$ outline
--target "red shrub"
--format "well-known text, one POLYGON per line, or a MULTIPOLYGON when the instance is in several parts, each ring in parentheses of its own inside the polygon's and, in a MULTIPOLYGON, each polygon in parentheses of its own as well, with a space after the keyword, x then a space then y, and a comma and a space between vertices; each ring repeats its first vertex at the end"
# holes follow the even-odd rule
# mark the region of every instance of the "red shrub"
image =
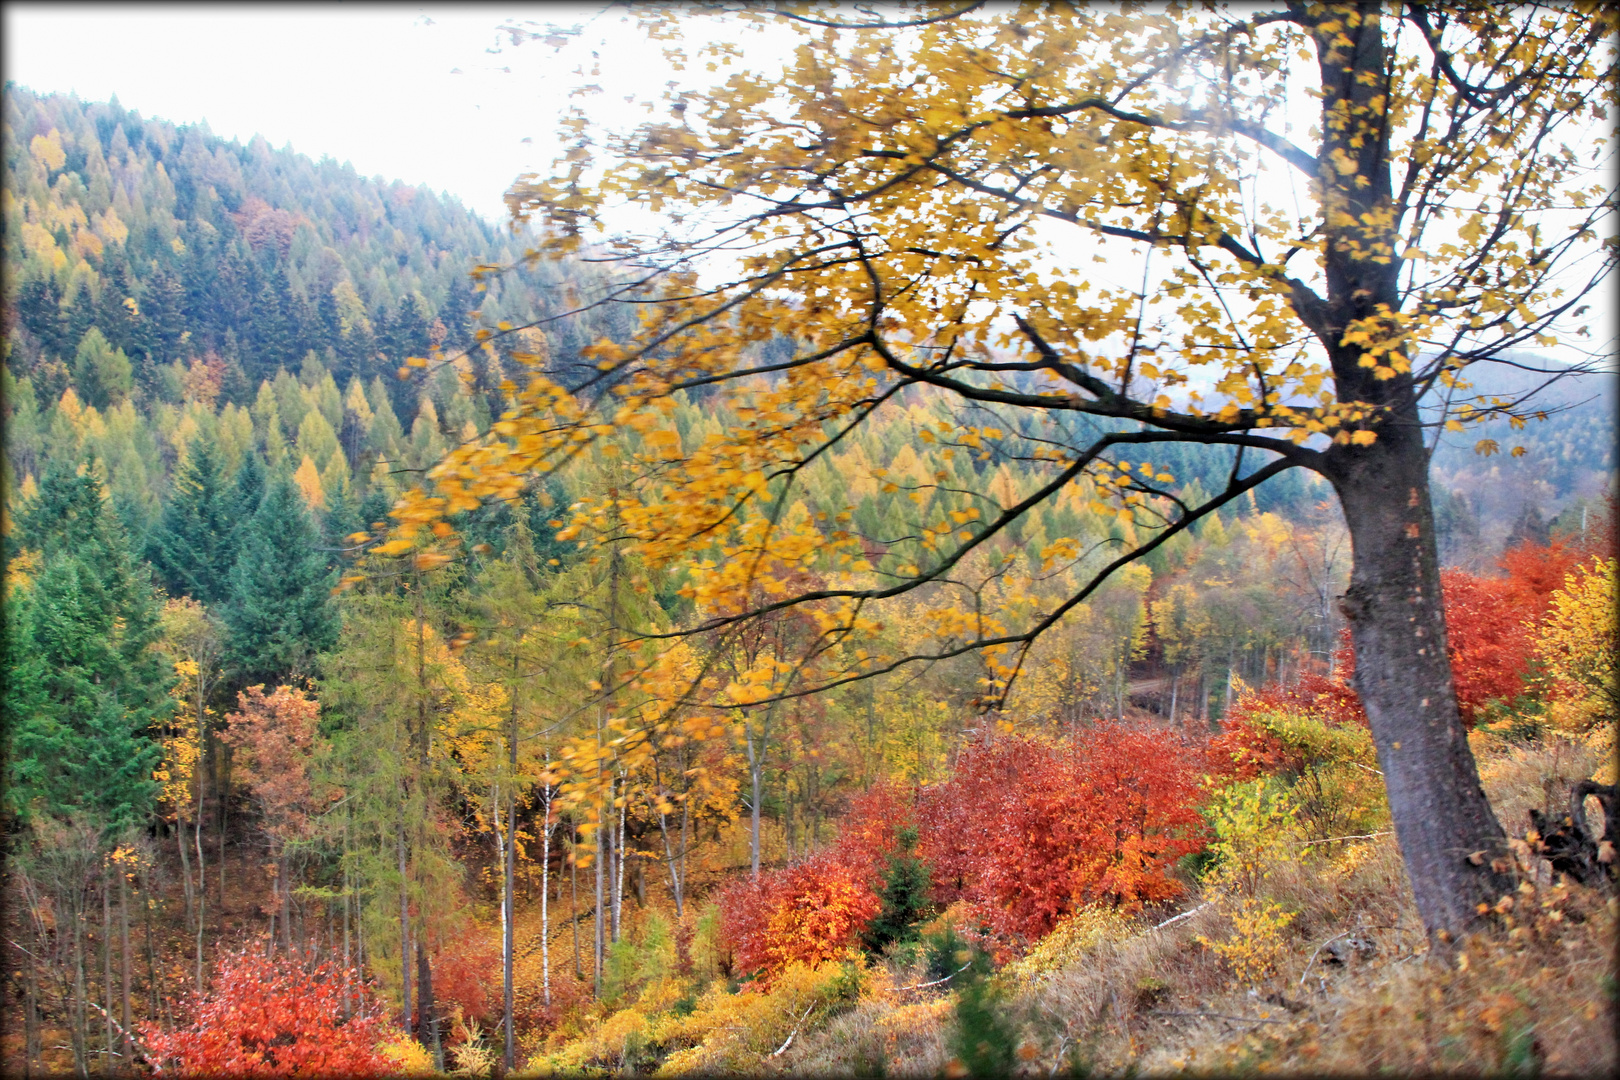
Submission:
MULTIPOLYGON (((1523 692, 1533 647, 1535 628, 1545 616, 1551 595, 1562 587, 1565 576, 1581 558, 1581 551, 1559 542, 1544 546, 1525 542, 1507 551, 1497 563, 1504 574, 1488 578, 1449 568, 1441 574, 1447 626, 1448 648, 1460 711, 1464 722, 1472 725, 1480 709, 1492 699, 1510 700, 1523 692)), ((1306 674, 1290 686, 1269 685, 1235 703, 1221 734, 1212 744, 1213 762, 1228 779, 1248 779, 1257 773, 1300 767, 1275 739, 1247 720, 1257 712, 1285 711, 1311 714, 1332 724, 1368 723, 1352 684, 1355 658, 1348 631, 1344 631, 1335 657, 1336 675, 1306 674)))
MULTIPOLYGON (((388 1076, 394 1064, 374 1049, 386 1030, 379 1008, 366 997, 366 1016, 343 1021, 344 972, 325 965, 310 972, 283 956, 272 960, 253 951, 224 955, 214 978, 211 992, 195 1004, 191 1025, 169 1032, 145 1024, 141 1033, 156 1071, 187 1076, 388 1076)), ((348 984, 351 988, 360 977, 354 974, 348 984)))
POLYGON ((950 780, 920 793, 918 851, 933 867, 937 900, 969 899, 979 905, 994 930, 1031 940, 1048 933, 1062 916, 1083 905, 1101 903, 1129 909, 1175 896, 1182 887, 1165 873, 1178 858, 1203 846, 1203 822, 1197 810, 1204 753, 1170 732, 1107 724, 1088 731, 1079 741, 1054 744, 1016 736, 996 738, 962 755, 950 780))
POLYGON ((720 896, 722 937, 733 949, 733 969, 737 974, 774 973, 794 960, 813 966, 835 957, 857 941, 859 933, 879 909, 879 901, 866 874, 845 864, 836 852, 823 852, 790 867, 762 873, 758 882, 744 881, 725 889, 720 896))
POLYGON ((488 929, 468 923, 438 950, 433 967, 433 988, 441 1016, 459 1006, 464 1019, 483 1023, 495 1016, 497 1003, 491 996, 492 987, 497 997, 501 983, 499 940, 488 929))

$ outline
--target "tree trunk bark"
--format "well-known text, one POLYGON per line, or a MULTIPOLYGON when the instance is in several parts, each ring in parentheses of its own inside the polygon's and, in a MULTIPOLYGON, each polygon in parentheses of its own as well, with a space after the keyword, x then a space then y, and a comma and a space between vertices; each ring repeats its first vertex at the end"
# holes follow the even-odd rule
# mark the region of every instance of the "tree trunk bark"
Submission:
POLYGON ((400 945, 403 1024, 408 1032, 415 1032, 412 1010, 410 959, 410 936, 407 863, 402 821, 400 832, 396 838, 398 872, 400 877, 399 912, 401 941, 400 945))
POLYGON ((181 863, 186 926, 188 930, 194 927, 195 909, 192 880, 190 876, 191 869, 187 841, 186 830, 181 810, 177 806, 175 827, 181 863))
POLYGON ((574 833, 572 814, 570 814, 570 915, 570 922, 572 926, 575 978, 581 982, 583 977, 579 933, 579 921, 577 909, 577 838, 574 833))
POLYGON ((418 1027, 426 1034, 422 1040, 425 1046, 433 1053, 436 1070, 443 1072, 443 1052, 433 994, 431 964, 425 947, 424 934, 418 933, 416 942, 418 1005, 421 1021, 418 1027))
POLYGON ((218 834, 217 855, 220 911, 222 916, 226 910, 226 881, 225 852, 229 786, 232 749, 230 745, 221 743, 219 747, 220 774, 216 784, 216 798, 218 805, 218 834))
POLYGON ((1378 426, 1378 440, 1369 447, 1337 447, 1329 456, 1328 478, 1335 484, 1349 529, 1354 556, 1351 582, 1341 602, 1355 648, 1354 684, 1367 713, 1385 781, 1391 813, 1418 910, 1433 943, 1456 939, 1476 921, 1476 904, 1495 900, 1513 886, 1505 876, 1469 862, 1468 855, 1482 849, 1495 856, 1505 843, 1505 835, 1484 794, 1459 713, 1450 664, 1428 483, 1428 460, 1419 428, 1397 415, 1378 426))
MULTIPOLYGON (((112 957, 112 924, 110 890, 111 881, 104 879, 101 887, 103 914, 103 983, 104 1029, 108 1071, 112 1071, 113 1060, 116 1054, 113 1013, 114 1003, 112 957)), ((106 863, 110 871, 114 866, 109 856, 106 863)))
MULTIPOLYGON (((549 780, 545 780, 543 793, 542 854, 541 938, 543 999, 547 1006, 551 1006, 551 992, 549 974, 549 944, 550 930, 549 915, 550 893, 549 858, 552 828, 551 819, 553 792, 549 780)), ((512 981, 510 972, 511 956, 508 952, 507 998, 506 1003, 508 1019, 507 1068, 513 1068, 514 1054, 512 1047, 512 981)), ((509 845, 508 866, 512 865, 511 849, 509 845)), ((508 919, 510 919, 510 892, 508 892, 508 919)), ((545 758, 549 769, 549 752, 545 758)), ((513 804, 509 801, 509 817, 513 804)))
POLYGON ((593 966, 594 995, 600 1000, 602 986, 602 975, 605 950, 605 933, 606 867, 609 826, 607 814, 610 807, 603 806, 599 808, 596 834, 595 887, 595 910, 593 914, 594 945, 593 966))
POLYGON ((121 980, 121 1013, 123 1036, 122 1040, 123 1068, 129 1070, 133 1051, 132 1041, 131 986, 132 978, 131 969, 127 882, 122 867, 114 866, 117 874, 119 895, 121 980))

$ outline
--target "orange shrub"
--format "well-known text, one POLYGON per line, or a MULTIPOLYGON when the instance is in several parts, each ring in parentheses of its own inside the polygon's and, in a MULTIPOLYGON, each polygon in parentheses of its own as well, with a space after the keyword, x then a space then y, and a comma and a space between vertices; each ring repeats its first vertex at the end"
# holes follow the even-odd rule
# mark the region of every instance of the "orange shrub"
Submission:
POLYGON ((1183 887, 1166 873, 1178 858, 1203 847, 1205 825, 1197 810, 1203 750, 1170 732, 1106 723, 1084 732, 1080 739, 1058 743, 1007 735, 976 746, 961 756, 950 780, 919 793, 919 852, 932 866, 936 901, 970 900, 996 931, 1030 941, 1046 935, 1062 917, 1084 906, 1103 905, 1129 910, 1176 896, 1183 887))
POLYGON ((733 951, 733 972, 740 975, 759 973, 771 975, 795 960, 811 967, 836 957, 857 941, 860 931, 880 908, 878 898, 865 874, 841 862, 837 852, 823 852, 792 866, 762 873, 758 882, 744 881, 720 893, 721 936, 733 951))
POLYGON ((149 1060, 157 1073, 184 1076, 385 1076, 393 1072, 393 1063, 375 1048, 386 1030, 378 1007, 361 986, 361 999, 368 1014, 343 1020, 345 987, 353 988, 360 977, 324 965, 310 972, 286 956, 268 958, 259 953, 242 951, 222 957, 209 994, 196 1001, 190 1025, 171 1031, 142 1025, 149 1060))

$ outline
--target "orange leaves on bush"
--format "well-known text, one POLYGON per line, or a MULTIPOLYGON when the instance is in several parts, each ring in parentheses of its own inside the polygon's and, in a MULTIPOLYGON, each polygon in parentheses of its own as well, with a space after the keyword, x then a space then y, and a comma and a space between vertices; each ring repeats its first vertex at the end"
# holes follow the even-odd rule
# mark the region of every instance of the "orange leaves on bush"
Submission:
MULTIPOLYGON (((1524 692, 1539 628, 1545 619, 1553 596, 1582 556, 1582 550, 1560 542, 1540 546, 1527 541, 1506 551, 1498 562, 1502 575, 1482 576, 1455 569, 1441 571, 1449 653, 1460 712, 1465 723, 1472 724, 1483 707, 1492 700, 1511 700, 1524 692)), ((1289 686, 1273 684, 1241 697, 1232 710, 1220 736, 1212 742, 1212 765, 1225 780, 1247 780, 1262 772, 1297 771, 1302 765, 1276 739, 1248 719, 1259 713, 1304 713, 1333 724, 1368 723, 1352 684, 1355 659, 1347 630, 1335 655, 1336 676, 1308 673, 1289 686)))
POLYGON ((951 780, 921 792, 918 799, 919 852, 932 866, 937 899, 947 902, 959 898, 975 902, 993 929, 1031 941, 1048 933, 1063 916, 1085 905, 1104 904, 1129 910, 1176 895, 1182 887, 1165 873, 1176 860, 1204 845, 1204 824, 1197 810, 1203 751, 1168 732, 1139 730, 1122 724, 1100 724, 1073 741, 1050 743, 1017 736, 1002 736, 961 755, 951 780))
POLYGON ((386 1076, 393 1064, 375 1049, 385 1031, 383 1019, 355 973, 323 966, 309 972, 285 956, 273 959, 244 951, 222 957, 210 994, 196 1002, 190 1025, 168 1033, 148 1024, 143 1031, 148 1057, 159 1073, 186 1076, 386 1076), (367 1014, 344 1021, 344 990, 358 991, 367 1014))
POLYGON ((720 894, 722 937, 733 949, 733 969, 737 974, 773 973, 795 960, 812 967, 837 957, 856 942, 860 931, 879 910, 880 903, 866 875, 841 861, 838 852, 823 852, 790 867, 762 873, 758 882, 740 882, 720 894))

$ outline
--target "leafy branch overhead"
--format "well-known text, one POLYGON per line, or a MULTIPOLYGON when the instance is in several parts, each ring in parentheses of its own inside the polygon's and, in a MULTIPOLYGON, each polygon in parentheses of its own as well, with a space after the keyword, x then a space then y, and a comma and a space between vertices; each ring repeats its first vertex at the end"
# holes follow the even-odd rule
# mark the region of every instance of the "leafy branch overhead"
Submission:
MULTIPOLYGON (((1142 523, 1166 497, 1171 476, 1153 463, 1172 442, 1220 443, 1242 450, 1228 484, 1200 505, 1172 504, 1148 539, 1100 565, 1097 580, 1284 468, 1335 472, 1333 450, 1370 447, 1391 424, 1446 428, 1534 411, 1521 398, 1469 395, 1465 368, 1527 346, 1580 341, 1582 306, 1613 266, 1613 196, 1592 131, 1614 93, 1602 16, 1558 9, 1431 11, 1414 5, 1383 21, 1359 7, 1295 4, 1266 13, 950 8, 851 29, 830 15, 789 14, 800 41, 783 71, 747 70, 730 39, 707 50, 726 80, 705 96, 670 89, 667 116, 627 133, 595 133, 583 111, 566 121, 578 139, 551 177, 522 177, 508 196, 515 216, 542 229, 532 260, 582 250, 620 270, 620 286, 600 303, 638 307, 641 330, 588 348, 598 371, 566 384, 536 373, 484 443, 456 449, 400 507, 386 552, 417 551, 440 520, 489 499, 513 498, 532 474, 560 468, 616 429, 634 431, 641 484, 615 508, 621 534, 654 564, 710 558, 689 588, 711 629, 788 604, 814 604, 828 641, 857 641, 888 599, 927 585, 961 598, 940 608, 941 657, 961 647, 1023 648, 1089 591, 1017 628, 969 612, 1009 524, 1083 479, 1112 511, 1142 523), (796 485, 879 407, 908 393, 941 394, 956 410, 937 437, 965 453, 1026 453, 1045 470, 1002 512, 929 522, 911 555, 875 562, 839 513, 806 529, 781 520, 796 485), (667 424, 677 394, 723 394, 743 423, 695 444, 667 424), (821 587, 738 606, 737 596, 811 556, 841 571, 821 587), (639 204, 667 223, 658 236, 611 235, 613 206, 639 204), (1307 132, 1289 120, 1314 109, 1320 118, 1307 132), (785 331, 793 347, 785 357, 770 347, 785 331)), ((711 10, 742 36, 772 14, 722 5, 711 10)), ((672 38, 683 23, 655 7, 641 13, 648 32, 672 38)), ((576 507, 575 530, 603 526, 610 507, 590 500, 576 507)), ((845 676, 881 671, 904 657, 871 657, 845 676)), ((998 669, 1003 682, 1019 669, 1011 652, 998 669)))

